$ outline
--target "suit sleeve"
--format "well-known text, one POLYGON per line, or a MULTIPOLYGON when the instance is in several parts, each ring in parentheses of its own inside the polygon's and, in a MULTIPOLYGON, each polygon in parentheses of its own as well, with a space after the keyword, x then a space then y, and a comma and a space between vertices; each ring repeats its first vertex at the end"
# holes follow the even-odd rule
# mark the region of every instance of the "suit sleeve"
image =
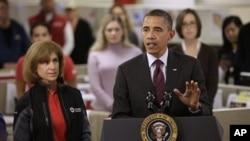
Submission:
MULTIPOLYGON (((200 100, 199 100, 201 107, 201 111, 197 113, 193 114, 196 115, 200 115, 205 116, 212 115, 212 112, 210 103, 208 97, 207 91, 205 85, 205 81, 201 68, 200 63, 197 59, 194 67, 194 70, 192 76, 193 76, 193 80, 197 81, 199 85, 199 88, 201 92, 200 96, 200 100)), ((190 113, 192 114, 194 113, 190 113)))
POLYGON ((82 130, 83 128, 82 133, 82 141, 91 141, 91 133, 89 123, 87 116, 86 110, 84 106, 83 117, 82 124, 83 126, 82 130))
POLYGON ((113 93, 114 99, 113 107, 112 118, 122 118, 131 117, 131 113, 132 113, 130 106, 130 102, 129 97, 127 83, 123 72, 121 66, 118 67, 118 68, 115 85, 114 84, 114 89, 113 93))
POLYGON ((15 126, 14 131, 14 141, 29 141, 33 140, 31 138, 31 112, 32 112, 30 108, 31 107, 28 107, 25 109, 20 113, 15 126))
POLYGON ((218 85, 218 56, 215 50, 213 48, 211 51, 208 67, 208 76, 209 76, 207 81, 205 82, 208 84, 206 84, 208 88, 207 87, 208 91, 208 96, 211 106, 212 106, 214 99, 215 96, 217 91, 218 85))
POLYGON ((78 93, 80 97, 79 96, 79 100, 81 100, 83 107, 82 105, 83 109, 82 107, 82 115, 83 113, 82 118, 81 124, 82 122, 82 128, 81 141, 91 141, 91 134, 89 122, 87 115, 86 108, 83 100, 82 100, 80 91, 76 92, 78 93))

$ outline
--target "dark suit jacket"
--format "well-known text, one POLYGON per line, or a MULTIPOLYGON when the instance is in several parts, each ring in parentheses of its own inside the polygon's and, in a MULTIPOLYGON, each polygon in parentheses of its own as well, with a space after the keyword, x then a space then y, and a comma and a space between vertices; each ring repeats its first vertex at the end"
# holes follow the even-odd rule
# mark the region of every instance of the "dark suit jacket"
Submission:
MULTIPOLYGON (((150 69, 148 65, 148 61, 145 53, 126 62, 119 66, 118 70, 115 84, 114 89, 114 102, 113 109, 112 118, 118 118, 131 117, 144 118, 158 110, 157 105, 154 105, 154 110, 152 111, 147 108, 146 96, 149 91, 152 91, 153 85, 150 73, 150 69)), ((210 106, 204 84, 204 77, 203 77, 199 62, 195 59, 191 57, 178 53, 169 51, 166 72, 166 87, 167 91, 171 91, 175 88, 178 88, 183 94, 185 91, 185 82, 193 80, 199 82, 199 87, 201 91, 200 101, 201 105, 201 111, 195 114, 190 112, 187 106, 182 103, 177 96, 173 92, 172 97, 172 102, 170 108, 163 109, 165 113, 171 116, 181 116, 204 115, 210 115, 212 114, 210 106)))
MULTIPOLYGON (((214 98, 216 94, 218 86, 218 57, 217 53, 215 49, 202 43, 201 46, 197 59, 200 61, 201 66, 205 79, 205 84, 210 102, 211 106, 213 104, 214 98)), ((174 47, 173 46, 172 50, 184 53, 184 52, 181 45, 178 45, 174 47)))

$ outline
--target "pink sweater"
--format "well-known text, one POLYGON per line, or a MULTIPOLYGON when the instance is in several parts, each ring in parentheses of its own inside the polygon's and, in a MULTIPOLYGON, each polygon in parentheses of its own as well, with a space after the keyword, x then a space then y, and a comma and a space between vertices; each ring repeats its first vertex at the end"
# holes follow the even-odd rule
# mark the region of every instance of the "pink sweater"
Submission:
POLYGON ((92 103, 93 108, 96 110, 106 111, 110 112, 112 111, 113 101, 113 88, 115 81, 116 73, 119 65, 128 60, 142 53, 142 51, 137 47, 130 48, 124 47, 120 44, 118 45, 109 45, 105 50, 92 52, 89 54, 88 61, 88 72, 91 88, 92 93, 96 96, 96 101, 92 103))

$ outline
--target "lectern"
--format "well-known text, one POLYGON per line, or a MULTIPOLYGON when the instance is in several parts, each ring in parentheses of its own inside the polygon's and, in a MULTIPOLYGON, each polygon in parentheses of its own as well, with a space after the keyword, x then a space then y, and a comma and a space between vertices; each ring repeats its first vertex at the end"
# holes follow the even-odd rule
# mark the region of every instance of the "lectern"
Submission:
MULTIPOLYGON (((201 116, 197 117, 173 117, 173 118, 176 123, 178 128, 178 132, 177 141, 222 141, 222 137, 223 131, 222 127, 219 122, 218 122, 214 116, 201 116)), ((129 118, 125 119, 120 119, 104 120, 102 130, 101 137, 101 141, 141 141, 141 125, 144 119, 142 118, 129 118)))

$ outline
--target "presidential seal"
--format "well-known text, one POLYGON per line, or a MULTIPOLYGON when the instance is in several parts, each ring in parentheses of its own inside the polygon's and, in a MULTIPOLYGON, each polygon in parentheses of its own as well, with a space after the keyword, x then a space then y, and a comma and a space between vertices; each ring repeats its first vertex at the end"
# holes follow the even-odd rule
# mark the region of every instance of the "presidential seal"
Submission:
POLYGON ((150 114, 147 118, 146 117, 142 123, 141 128, 141 137, 143 141, 176 141, 178 132, 177 126, 174 120, 169 116, 165 114, 160 113, 156 113, 151 115, 150 114))

